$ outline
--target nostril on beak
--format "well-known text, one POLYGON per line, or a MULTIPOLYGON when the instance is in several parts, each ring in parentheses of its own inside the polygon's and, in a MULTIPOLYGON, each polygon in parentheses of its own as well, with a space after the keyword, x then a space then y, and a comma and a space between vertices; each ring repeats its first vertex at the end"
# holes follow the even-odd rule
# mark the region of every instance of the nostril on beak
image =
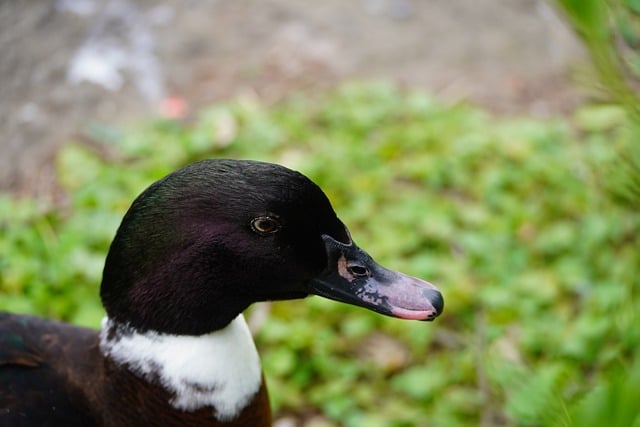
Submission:
POLYGON ((423 296, 426 297, 433 306, 438 314, 435 315, 439 315, 442 313, 444 306, 444 301, 441 293, 434 289, 423 289, 422 292, 423 296))
POLYGON ((350 265, 347 267, 347 271, 355 277, 368 277, 370 274, 369 270, 365 267, 358 265, 350 265))

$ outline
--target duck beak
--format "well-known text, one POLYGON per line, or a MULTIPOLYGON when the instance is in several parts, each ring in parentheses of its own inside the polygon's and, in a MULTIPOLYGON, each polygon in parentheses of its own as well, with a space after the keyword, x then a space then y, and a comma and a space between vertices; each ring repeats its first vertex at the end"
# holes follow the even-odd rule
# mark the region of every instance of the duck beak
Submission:
POLYGON ((352 241, 348 244, 340 242, 327 235, 323 236, 328 262, 327 268, 310 282, 310 293, 338 301, 363 307, 385 315, 405 319, 432 321, 442 313, 444 304, 443 297, 436 287, 430 283, 383 267, 378 264, 352 241))

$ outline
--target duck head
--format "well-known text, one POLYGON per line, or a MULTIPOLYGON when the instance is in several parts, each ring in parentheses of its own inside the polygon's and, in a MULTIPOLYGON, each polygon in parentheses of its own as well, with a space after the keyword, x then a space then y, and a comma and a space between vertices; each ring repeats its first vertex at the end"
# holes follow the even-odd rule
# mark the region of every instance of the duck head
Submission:
POLYGON ((196 335, 207 333, 224 327, 249 305, 258 301, 300 298, 313 294, 364 307, 386 315, 407 319, 432 320, 442 312, 443 300, 439 291, 430 283, 382 267, 357 246, 320 188, 302 174, 278 165, 254 161, 215 159, 194 163, 171 174, 153 184, 135 200, 123 219, 107 256, 101 287, 101 297, 109 318, 141 331, 152 330, 173 334, 196 335))

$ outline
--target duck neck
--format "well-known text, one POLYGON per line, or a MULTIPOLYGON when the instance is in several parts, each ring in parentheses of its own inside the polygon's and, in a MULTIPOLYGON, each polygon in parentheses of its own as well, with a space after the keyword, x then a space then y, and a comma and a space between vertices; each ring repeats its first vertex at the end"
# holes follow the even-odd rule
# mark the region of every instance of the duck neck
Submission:
POLYGON ((156 381, 173 396, 169 403, 175 408, 184 411, 193 411, 207 407, 215 409, 215 417, 221 421, 231 420, 238 416, 260 389, 262 382, 261 368, 258 354, 250 332, 241 313, 224 328, 202 335, 174 335, 153 331, 139 332, 127 324, 118 323, 106 317, 103 321, 100 337, 100 348, 103 355, 109 358, 117 365, 125 368, 133 373, 150 381, 156 381))

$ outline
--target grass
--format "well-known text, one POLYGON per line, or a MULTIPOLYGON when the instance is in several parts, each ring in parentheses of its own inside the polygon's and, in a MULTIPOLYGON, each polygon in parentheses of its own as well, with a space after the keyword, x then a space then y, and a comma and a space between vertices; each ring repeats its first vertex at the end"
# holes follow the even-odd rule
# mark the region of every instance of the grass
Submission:
MULTIPOLYGON (((279 162, 307 174, 325 190, 357 242, 384 265, 435 282, 445 296, 445 314, 433 323, 400 321, 319 298, 275 303, 256 335, 277 416, 292 415, 322 426, 596 426, 640 426, 640 328, 638 231, 640 219, 632 204, 616 203, 609 190, 619 149, 632 140, 623 112, 611 107, 582 109, 572 118, 545 121, 494 116, 468 105, 447 105, 419 91, 402 91, 386 83, 352 83, 321 95, 293 96, 274 106, 247 98, 215 106, 188 123, 158 121, 127 130, 95 127, 88 130, 96 144, 69 143, 57 156, 58 178, 66 197, 63 205, 47 206, 37 201, 0 195, 0 309, 33 313, 97 327, 103 313, 97 296, 104 256, 121 218, 134 197, 156 179, 186 163, 208 157, 251 158, 279 162)), ((248 317, 262 314, 253 307, 248 317)))

